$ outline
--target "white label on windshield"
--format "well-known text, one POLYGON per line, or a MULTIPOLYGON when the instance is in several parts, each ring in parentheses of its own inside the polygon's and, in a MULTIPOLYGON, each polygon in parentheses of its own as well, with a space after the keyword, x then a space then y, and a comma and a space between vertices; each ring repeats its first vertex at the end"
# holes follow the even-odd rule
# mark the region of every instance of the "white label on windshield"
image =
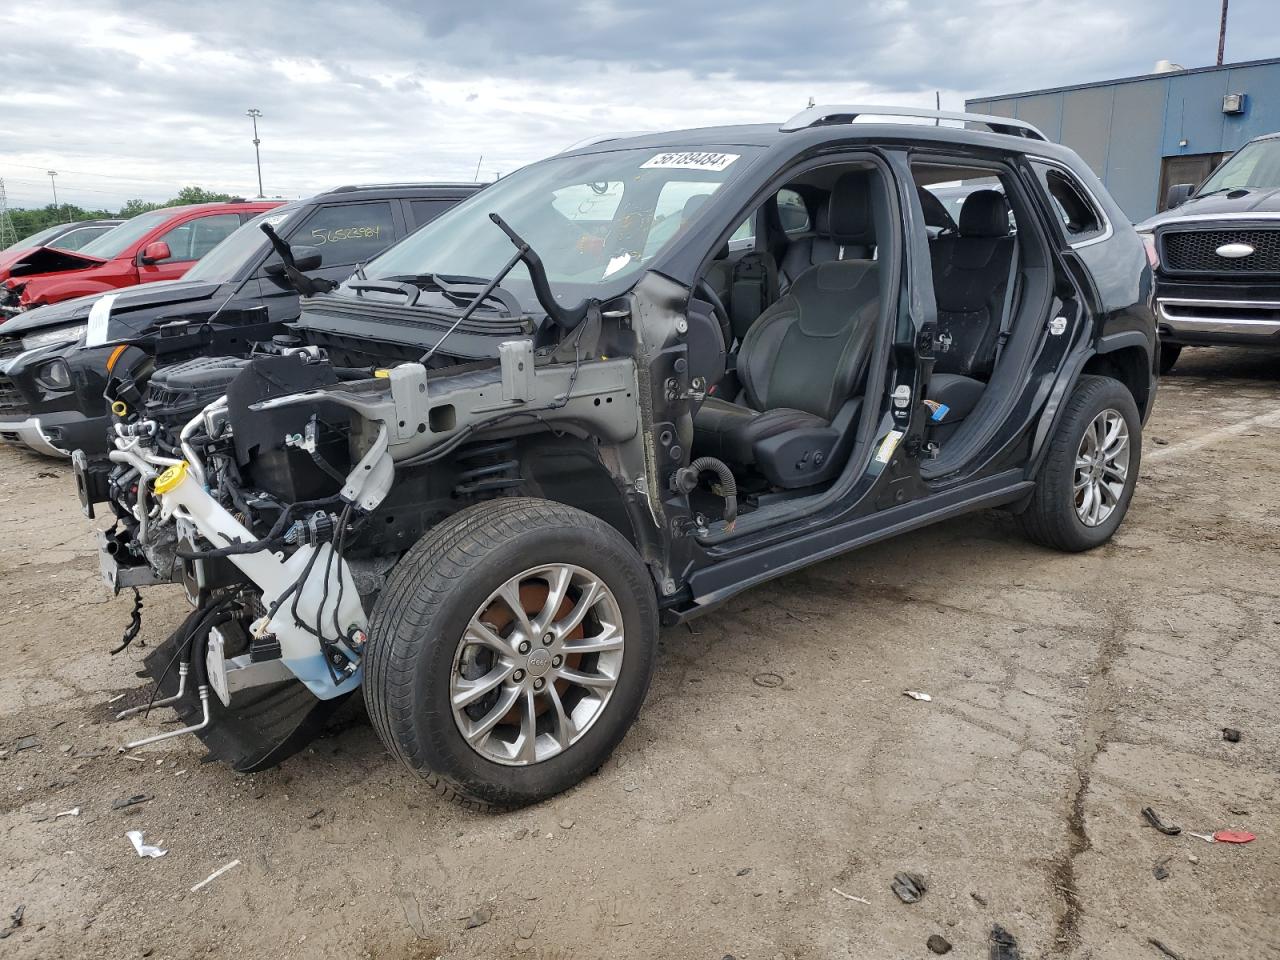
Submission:
POLYGON ((283 213, 279 214, 275 214, 265 217, 263 221, 264 223, 273 227, 274 228, 284 221, 288 219, 290 213, 283 213))
POLYGON ((112 306, 117 294, 109 294, 101 297, 93 304, 89 313, 86 335, 86 346, 91 347, 100 346, 107 342, 108 323, 112 306))
POLYGON ((612 258, 608 263, 603 275, 602 279, 610 276, 625 267, 630 262, 631 258, 629 253, 624 253, 620 255, 612 258))
POLYGON ((740 155, 725 153, 703 152, 670 152, 657 155, 641 165, 641 169, 688 169, 721 172, 738 159, 740 155))

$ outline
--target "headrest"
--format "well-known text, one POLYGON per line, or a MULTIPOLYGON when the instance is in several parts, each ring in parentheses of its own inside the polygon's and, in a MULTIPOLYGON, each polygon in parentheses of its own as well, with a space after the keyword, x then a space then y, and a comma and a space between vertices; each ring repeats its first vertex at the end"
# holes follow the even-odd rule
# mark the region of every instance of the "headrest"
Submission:
POLYGON ((992 189, 982 189, 969 194, 963 201, 958 226, 961 237, 1002 237, 1009 235, 1009 209, 1007 201, 1003 193, 992 189))
POLYGON ((950 228, 954 226, 954 222, 942 201, 932 192, 922 187, 918 187, 918 193, 926 225, 941 228, 950 228))
POLYGON ((841 175, 831 191, 828 207, 828 227, 832 241, 844 245, 873 245, 875 241, 870 202, 871 180, 871 171, 855 171, 841 175))
POLYGON ((688 198, 683 207, 681 214, 681 224, 687 223, 706 202, 710 197, 710 193, 694 195, 688 198))

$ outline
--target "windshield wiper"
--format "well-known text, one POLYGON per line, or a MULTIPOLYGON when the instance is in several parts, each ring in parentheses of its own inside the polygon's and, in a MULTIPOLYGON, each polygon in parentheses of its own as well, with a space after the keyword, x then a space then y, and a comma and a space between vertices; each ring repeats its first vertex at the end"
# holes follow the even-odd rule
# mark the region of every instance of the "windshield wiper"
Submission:
POLYGON ((504 269, 503 275, 513 267, 515 262, 523 260, 529 272, 536 298, 548 317, 562 329, 571 330, 577 327, 587 315, 595 300, 587 298, 571 308, 565 308, 557 302, 551 289, 543 263, 538 255, 525 240, 518 235, 496 212, 491 212, 488 217, 505 233, 516 247, 516 255, 504 269))
POLYGON ((528 268, 538 302, 552 321, 566 330, 571 330, 579 325, 595 302, 587 298, 573 308, 564 308, 555 301, 541 260, 526 242, 495 212, 490 212, 489 219, 506 233, 516 247, 515 252, 497 273, 480 290, 445 333, 418 361, 424 365, 457 328, 474 314, 482 303, 500 289, 501 282, 519 262, 523 261, 528 268))
MULTIPOLYGON (((404 281, 420 288, 424 287, 437 290, 458 306, 463 307, 470 303, 474 295, 473 288, 484 287, 488 282, 485 278, 426 273, 418 275, 401 275, 385 278, 390 281, 404 281)), ((499 286, 489 291, 485 299, 498 302, 512 318, 524 316, 524 310, 517 297, 511 291, 499 286)))

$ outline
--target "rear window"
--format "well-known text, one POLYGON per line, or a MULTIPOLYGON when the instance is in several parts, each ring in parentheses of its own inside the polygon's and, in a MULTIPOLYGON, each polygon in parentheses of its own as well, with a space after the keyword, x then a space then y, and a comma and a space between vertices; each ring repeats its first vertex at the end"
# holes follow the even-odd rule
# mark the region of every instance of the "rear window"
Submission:
POLYGON ((1106 228, 1105 219, 1089 197, 1087 191, 1074 177, 1060 168, 1034 163, 1038 175, 1050 198, 1056 214, 1068 241, 1074 244, 1102 236, 1106 228))

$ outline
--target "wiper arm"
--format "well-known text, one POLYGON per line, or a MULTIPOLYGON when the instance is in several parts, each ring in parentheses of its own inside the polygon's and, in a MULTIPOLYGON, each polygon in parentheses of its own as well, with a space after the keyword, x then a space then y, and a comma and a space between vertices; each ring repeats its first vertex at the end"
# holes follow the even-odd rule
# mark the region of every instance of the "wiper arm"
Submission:
MULTIPOLYGON (((489 282, 484 278, 468 277, 438 274, 421 274, 408 276, 398 276, 387 278, 389 280, 402 280, 419 287, 424 285, 438 290, 447 298, 459 306, 464 306, 470 303, 474 293, 470 288, 483 287, 489 282)), ((523 307, 513 293, 500 286, 489 292, 485 299, 497 301, 511 317, 520 317, 524 315, 523 307)))
POLYGON ((349 280, 346 285, 348 289, 356 291, 370 291, 390 293, 400 293, 406 296, 406 307, 416 304, 421 292, 419 288, 412 283, 390 280, 349 280))
POLYGON ((565 308, 557 302, 551 289, 543 263, 537 253, 494 211, 488 216, 509 238, 516 247, 515 259, 504 269, 504 274, 514 266, 514 262, 523 260, 528 268, 536 298, 548 317, 562 329, 571 330, 577 327, 587 315, 594 300, 585 299, 572 308, 565 308))

